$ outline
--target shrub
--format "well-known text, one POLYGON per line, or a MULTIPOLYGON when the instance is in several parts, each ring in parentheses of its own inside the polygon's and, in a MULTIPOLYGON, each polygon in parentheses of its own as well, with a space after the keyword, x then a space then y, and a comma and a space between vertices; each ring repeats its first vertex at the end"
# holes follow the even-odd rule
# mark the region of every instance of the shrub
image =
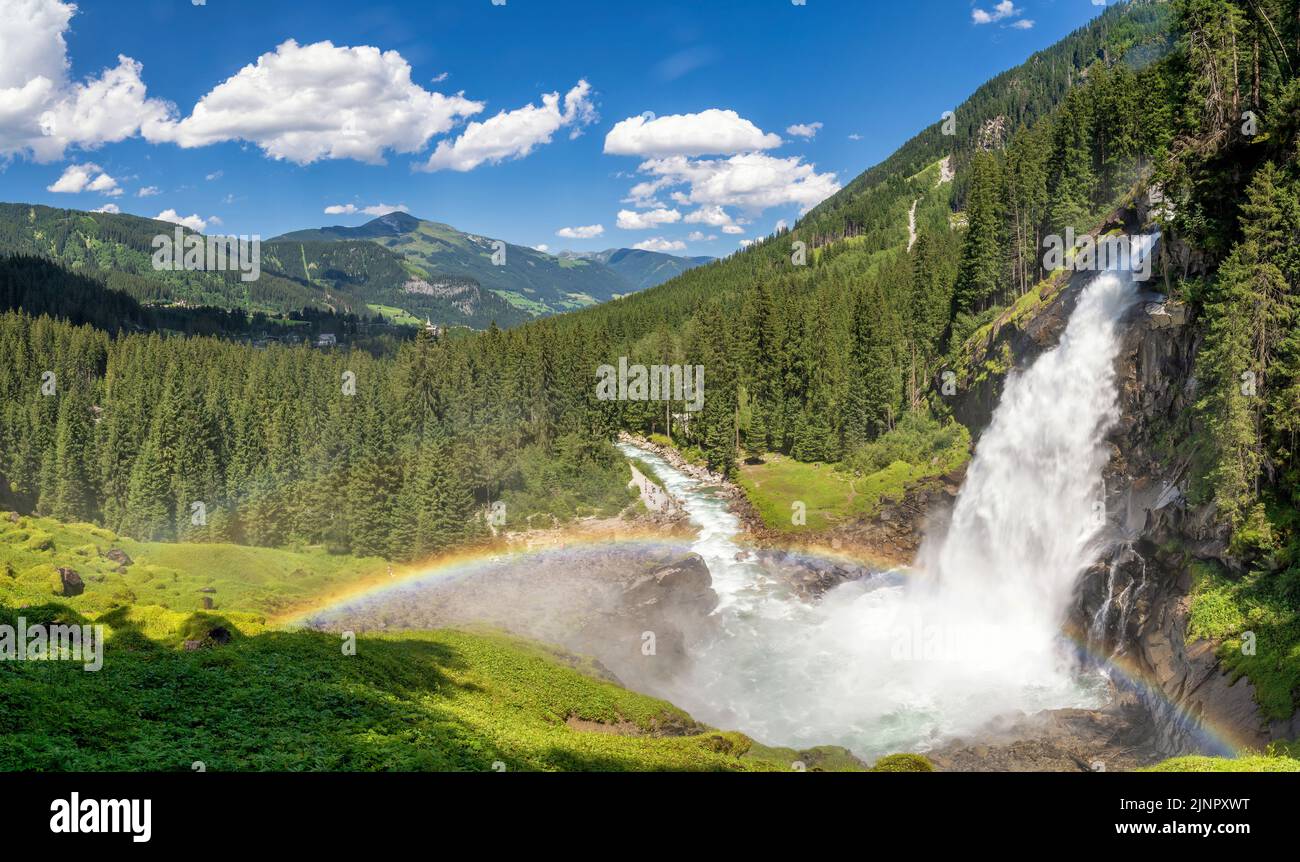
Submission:
POLYGON ((932 763, 923 755, 908 753, 899 753, 884 757, 877 761, 871 770, 875 772, 931 772, 935 771, 932 763))

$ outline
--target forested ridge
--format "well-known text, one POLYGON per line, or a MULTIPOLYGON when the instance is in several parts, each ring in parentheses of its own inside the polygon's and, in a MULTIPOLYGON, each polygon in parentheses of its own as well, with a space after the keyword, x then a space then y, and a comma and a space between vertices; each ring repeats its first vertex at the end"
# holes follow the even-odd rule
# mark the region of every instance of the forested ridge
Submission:
POLYGON ((514 525, 537 513, 558 517, 622 507, 620 459, 607 443, 618 429, 664 433, 726 474, 742 455, 775 452, 856 469, 905 424, 909 435, 941 434, 950 418, 932 383, 970 335, 1041 282, 1043 236, 1090 228, 1137 189, 1158 185, 1172 205, 1166 236, 1203 252, 1210 276, 1173 286, 1201 312, 1206 334, 1201 412, 1191 429, 1222 513, 1264 552, 1288 561, 1296 507, 1297 369, 1295 236, 1300 227, 1295 171, 1300 23, 1293 0, 1184 0, 1119 6, 1018 69, 1000 75, 955 110, 955 135, 936 124, 793 226, 739 254, 685 273, 667 284, 581 312, 475 335, 416 338, 388 358, 275 346, 263 351, 207 339, 135 334, 113 339, 99 330, 17 313, 0 318, 0 351, 16 360, 0 368, 0 471, 7 504, 63 518, 91 519, 140 538, 225 538, 257 544, 324 542, 352 552, 409 558, 484 535, 484 508, 505 498, 514 525), (703 410, 685 419, 683 405, 595 400, 595 369, 624 355, 634 362, 703 365, 706 395, 703 410), (909 249, 906 223, 916 201, 918 239, 909 249), (57 395, 40 394, 44 371, 56 374, 57 395), (1240 131, 1247 109, 1259 118, 1257 135, 1240 131), (191 505, 206 502, 207 524, 192 524, 191 505), (1241 375, 1252 370, 1256 388, 1239 396, 1241 375), (944 183, 938 162, 949 156, 956 176, 944 183), (795 264, 796 241, 807 247, 806 265, 795 264))

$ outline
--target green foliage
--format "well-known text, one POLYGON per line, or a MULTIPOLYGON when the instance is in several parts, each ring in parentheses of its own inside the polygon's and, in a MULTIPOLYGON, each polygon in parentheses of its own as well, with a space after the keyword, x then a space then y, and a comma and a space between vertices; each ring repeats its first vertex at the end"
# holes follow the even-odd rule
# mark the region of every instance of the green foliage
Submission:
POLYGON ((185 772, 198 760, 211 770, 359 771, 392 770, 489 771, 497 760, 513 771, 786 770, 789 764, 743 757, 752 743, 741 734, 716 732, 697 725, 673 706, 589 676, 567 656, 505 636, 444 631, 357 639, 356 655, 344 655, 338 635, 309 632, 264 632, 188 652, 173 647, 180 638, 209 630, 217 620, 190 618, 166 634, 148 620, 120 614, 96 621, 109 625, 103 670, 89 674, 71 662, 8 662, 0 667, 0 718, 10 730, 0 738, 0 769, 56 771, 148 770, 185 772), (598 732, 602 726, 620 728, 618 733, 598 732))
POLYGON ((1235 579, 1205 564, 1193 564, 1195 576, 1188 625, 1187 637, 1221 640, 1218 656, 1235 677, 1248 676, 1255 689, 1255 696, 1265 715, 1277 719, 1288 719, 1300 708, 1300 601, 1300 567, 1279 575, 1259 570, 1235 579))
POLYGON ((873 766, 871 771, 876 772, 931 772, 935 771, 932 763, 923 755, 907 753, 900 753, 886 756, 878 760, 873 766))
POLYGON ((1236 758, 1225 758, 1202 756, 1186 756, 1169 759, 1153 766, 1139 769, 1138 772, 1300 772, 1300 760, 1287 757, 1274 757, 1263 755, 1247 755, 1236 758))

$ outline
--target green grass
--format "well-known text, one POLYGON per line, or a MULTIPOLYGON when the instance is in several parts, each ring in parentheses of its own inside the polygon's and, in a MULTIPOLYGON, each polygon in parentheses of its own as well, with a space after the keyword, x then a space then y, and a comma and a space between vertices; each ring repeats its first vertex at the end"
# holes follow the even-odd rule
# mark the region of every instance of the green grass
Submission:
POLYGON ((787 456, 770 454, 757 464, 741 464, 737 481, 768 527, 785 532, 820 531, 846 521, 873 517, 887 501, 902 499, 914 486, 955 470, 969 458, 970 440, 967 430, 954 423, 945 426, 918 415, 911 415, 895 429, 851 454, 842 465, 799 462, 787 456), (799 525, 792 523, 793 505, 797 500, 806 506, 806 524, 799 525))
POLYGON ((590 660, 499 633, 442 631, 359 637, 354 655, 345 654, 340 635, 268 627, 267 614, 376 573, 381 561, 239 546, 139 543, 87 524, 62 524, 47 518, 22 517, 12 521, 0 513, 0 622, 102 624, 106 637, 102 670, 88 673, 78 661, 0 661, 0 770, 187 770, 198 760, 209 770, 491 770, 498 761, 508 770, 602 770, 790 771, 797 760, 813 771, 863 768, 845 750, 826 746, 804 752, 759 746, 743 734, 704 727, 667 702, 624 689, 606 678, 590 660), (58 597, 56 566, 70 565, 83 575, 85 594, 58 597), (123 549, 136 560, 122 575, 101 551, 123 549), (203 586, 216 586, 219 610, 197 611, 203 586), (213 635, 218 626, 231 635, 227 643, 213 635))
POLYGON ((1276 757, 1265 755, 1248 755, 1237 758, 1222 758, 1202 756, 1187 756, 1170 759, 1155 765, 1137 770, 1143 772, 1300 772, 1300 760, 1287 757, 1276 757))
POLYGON ((381 316, 398 325, 422 326, 425 321, 400 308, 381 304, 370 303, 367 307, 373 313, 381 316))
POLYGON ((345 655, 339 635, 309 632, 267 632, 194 651, 178 651, 140 634, 124 620, 108 634, 103 670, 89 674, 72 662, 16 662, 0 664, 0 770, 188 770, 198 760, 209 770, 432 770, 487 771, 498 761, 508 770, 686 770, 787 771, 789 763, 749 755, 749 738, 699 727, 669 704, 587 675, 583 662, 507 636, 446 631, 358 638, 355 655, 345 655), (573 728, 570 719, 596 723, 573 728), (656 735, 687 730, 686 736, 656 735))
POLYGON ((383 575, 388 568, 384 560, 330 554, 319 548, 295 550, 248 547, 228 544, 138 542, 90 524, 65 524, 48 518, 22 517, 13 523, 8 513, 0 513, 0 603, 16 607, 41 604, 56 599, 57 567, 70 567, 82 577, 86 591, 80 596, 59 599, 81 613, 102 612, 121 605, 140 604, 187 612, 201 609, 204 596, 212 597, 217 610, 234 609, 274 616, 311 602, 313 598, 383 575), (117 563, 101 555, 116 547, 126 552, 134 562, 121 574, 117 563))
POLYGON ((1236 679, 1246 675, 1254 686, 1256 699, 1267 718, 1289 719, 1300 705, 1300 610, 1277 578, 1256 572, 1237 578, 1229 577, 1211 564, 1192 563, 1193 584, 1187 634, 1190 639, 1222 640, 1217 655, 1236 679), (1242 650, 1249 644, 1246 632, 1254 634, 1254 656, 1242 650))
POLYGON ((829 464, 799 462, 785 455, 769 454, 758 464, 742 464, 737 477, 737 482, 769 528, 791 532, 823 530, 858 513, 861 509, 854 485, 847 475, 838 472, 829 464), (792 524, 793 506, 797 500, 805 505, 806 525, 792 524))

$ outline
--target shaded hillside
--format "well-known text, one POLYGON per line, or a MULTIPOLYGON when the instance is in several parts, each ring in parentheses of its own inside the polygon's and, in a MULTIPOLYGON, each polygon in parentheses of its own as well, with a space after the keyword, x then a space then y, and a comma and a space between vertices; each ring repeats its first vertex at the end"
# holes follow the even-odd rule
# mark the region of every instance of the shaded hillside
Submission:
POLYGON ((174 224, 123 214, 94 213, 26 204, 0 204, 0 254, 33 255, 48 258, 76 273, 97 278, 112 290, 120 291, 145 304, 181 304, 281 313, 310 308, 350 311, 358 301, 344 294, 327 298, 322 291, 309 284, 264 271, 256 281, 242 282, 239 272, 156 271, 152 266, 153 240, 158 235, 172 236, 179 229, 187 236, 195 232, 174 224))

